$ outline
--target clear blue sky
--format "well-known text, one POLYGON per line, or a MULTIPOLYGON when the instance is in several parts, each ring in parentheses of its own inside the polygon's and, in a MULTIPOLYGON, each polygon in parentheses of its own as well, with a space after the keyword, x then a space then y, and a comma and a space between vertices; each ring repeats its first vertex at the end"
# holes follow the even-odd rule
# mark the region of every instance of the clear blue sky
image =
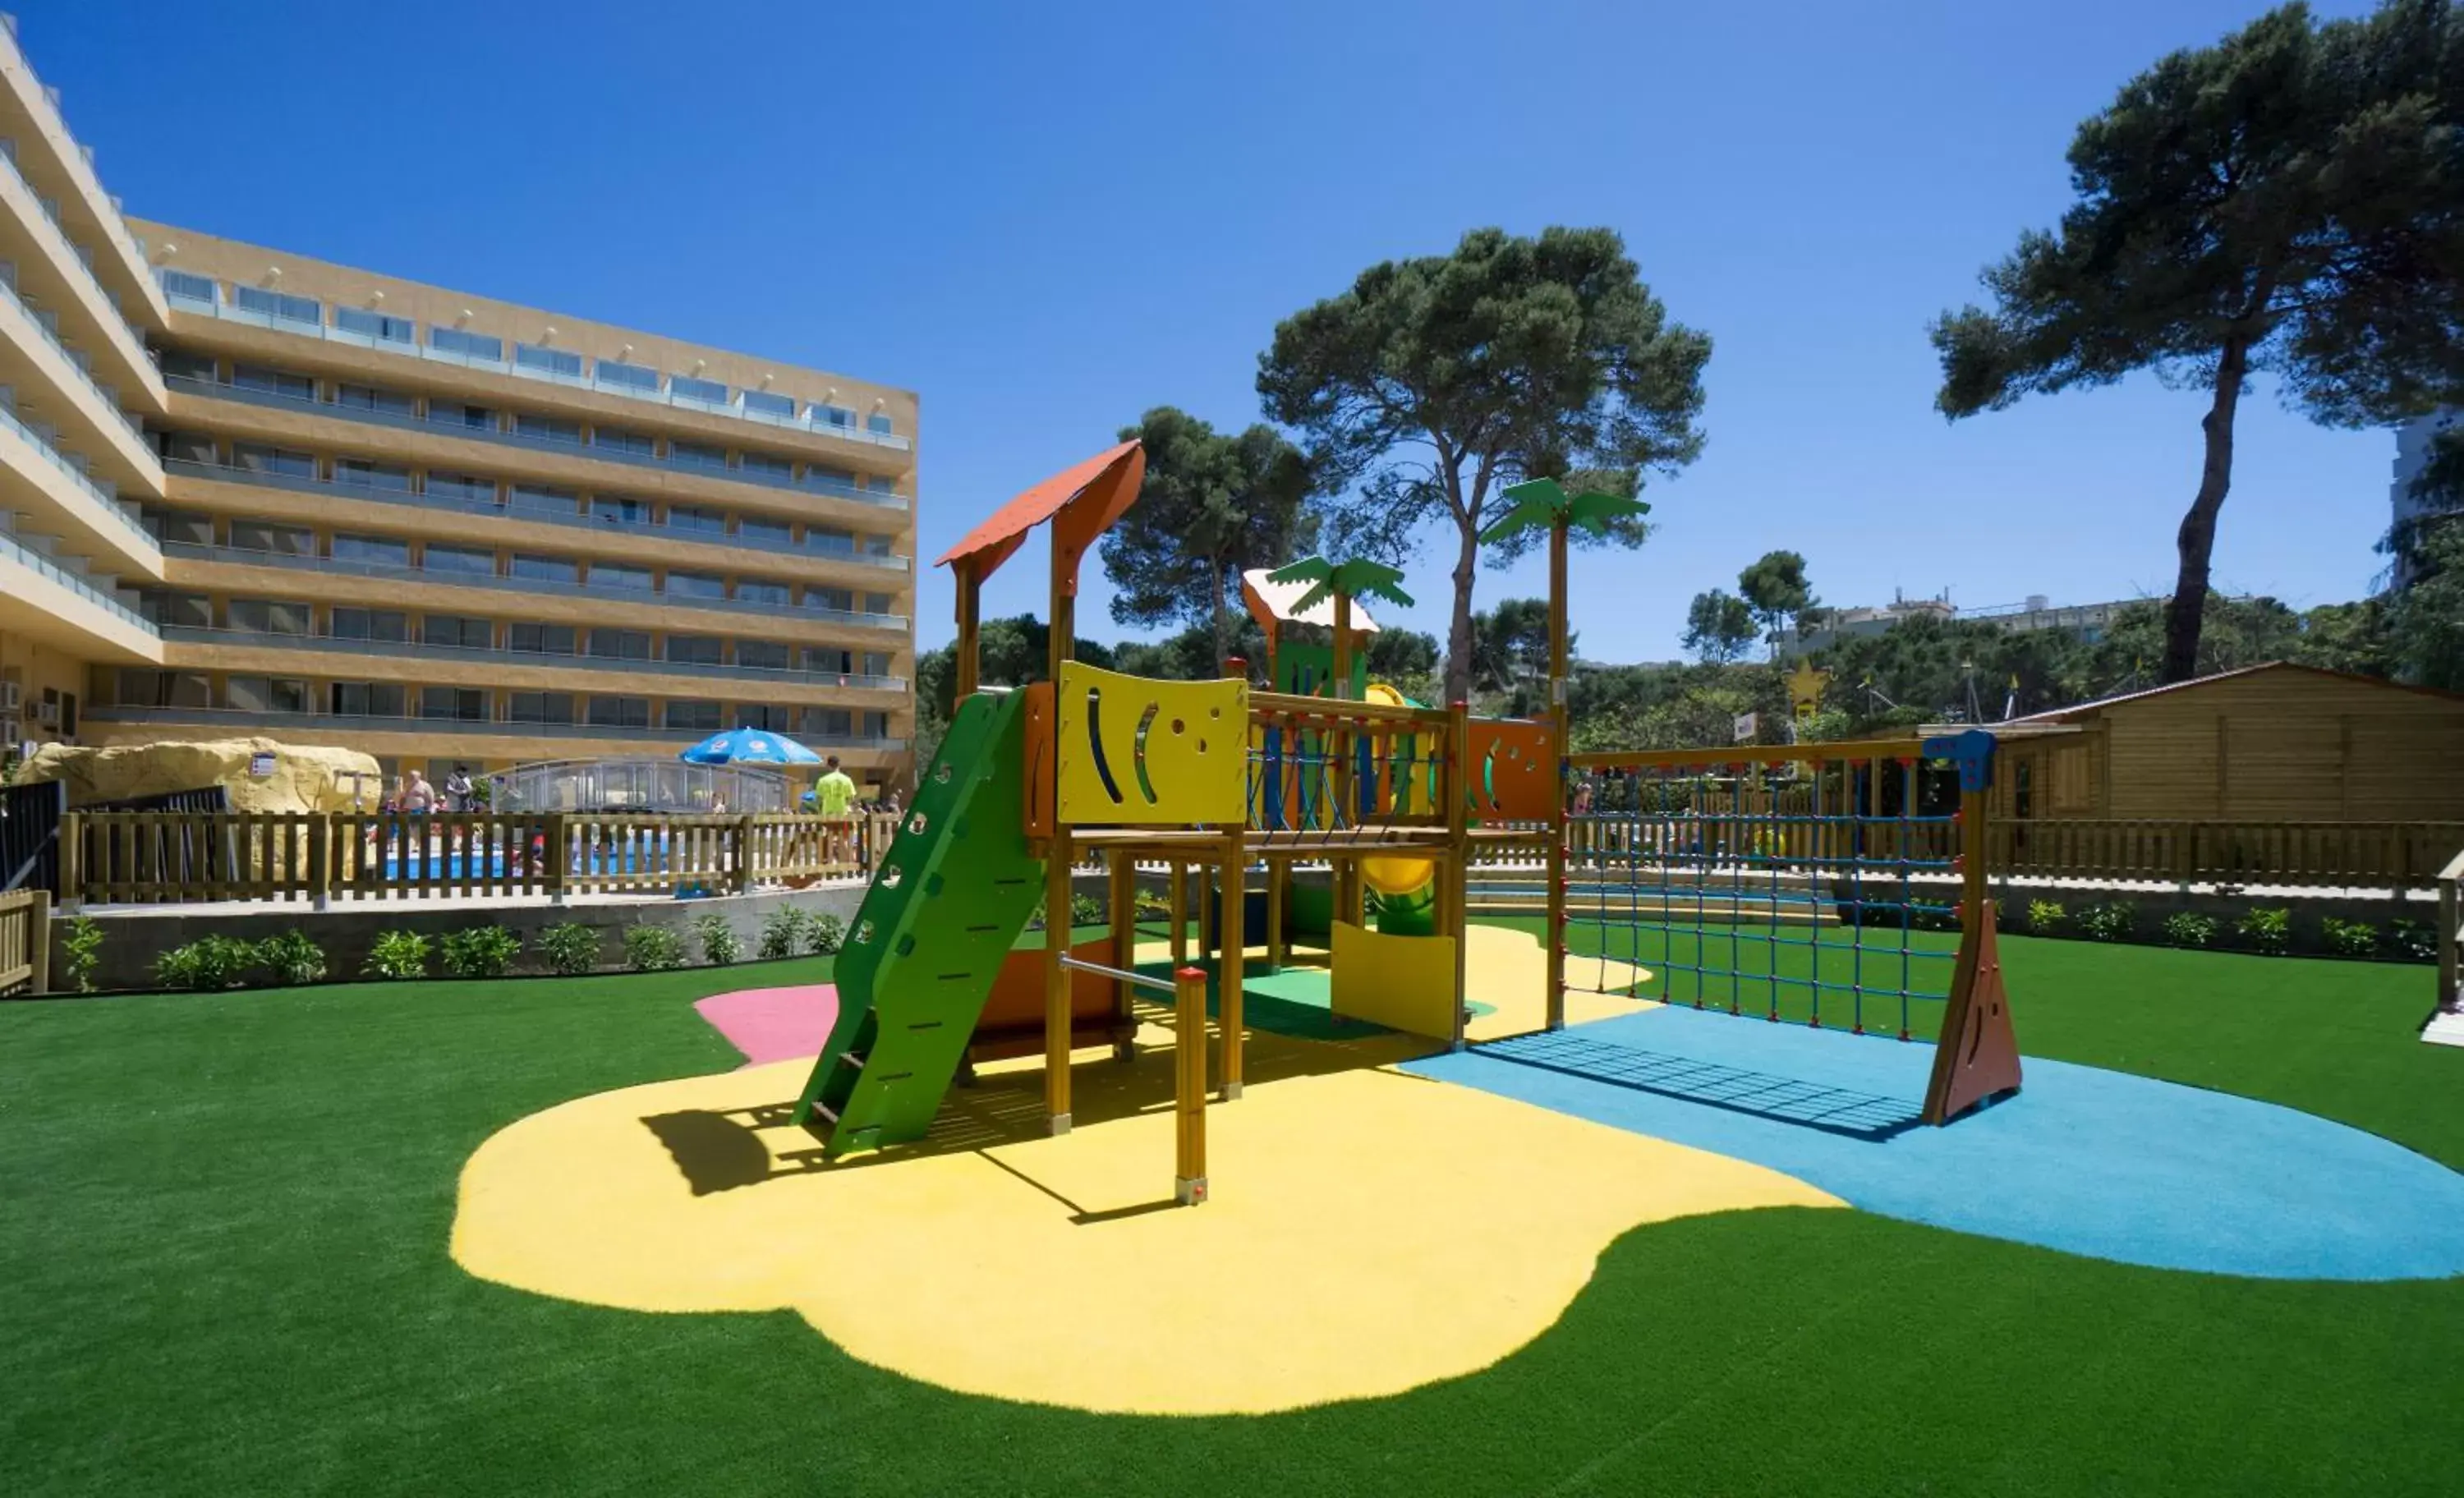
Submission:
MULTIPOLYGON (((2201 397, 2141 380, 1947 426, 1935 413, 1927 319, 1975 295, 1974 273, 2069 201, 2062 155, 2075 124, 2164 51, 2210 41, 2262 11, 2256 0, 1942 0, 1922 4, 1282 4, 1056 7, 425 0, 396 8, 307 1, 187 8, 131 0, 17 0, 25 47, 131 211, 297 252, 912 387, 923 396, 921 549, 929 560, 1012 492, 1110 443, 1147 406, 1172 402, 1231 427, 1257 419, 1254 363, 1276 322, 1384 257, 1444 252, 1467 227, 1614 226, 1675 317, 1714 336, 1704 459, 1651 493, 1661 528, 1642 553, 1577 560, 1573 609, 1584 655, 1617 661, 1675 655, 1686 600, 1773 545, 1802 549, 1822 597, 1843 605, 1948 589, 1961 605, 2127 598, 2170 587, 2173 529, 2197 479, 2201 397)), ((2318 430, 2278 408, 2271 392, 2244 406, 2235 479, 2215 555, 2218 584, 2310 605, 2362 594, 2387 518, 2391 435, 2318 430)), ((988 613, 1041 608, 1041 567, 1029 552, 994 582, 988 613)), ((1433 547, 1412 571, 1420 627, 1442 629, 1446 563, 1433 547)), ((919 608, 926 646, 950 634, 947 574, 928 570, 919 608)), ((1480 579, 1480 602, 1540 590, 1530 563, 1480 579)), ((1094 575, 1081 627, 1111 634, 1094 575)))

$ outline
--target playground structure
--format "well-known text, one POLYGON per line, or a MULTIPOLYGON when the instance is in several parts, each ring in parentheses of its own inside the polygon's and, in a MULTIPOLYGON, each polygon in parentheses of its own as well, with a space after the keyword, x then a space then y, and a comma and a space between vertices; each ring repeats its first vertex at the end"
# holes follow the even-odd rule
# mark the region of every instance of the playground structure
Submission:
POLYGON ((1491 538, 1527 526, 1550 534, 1551 713, 1536 720, 1474 718, 1463 703, 1426 708, 1365 681, 1357 591, 1408 603, 1390 569, 1315 560, 1244 579, 1243 596, 1266 634, 1270 691, 1254 689, 1241 661, 1217 681, 1159 681, 1098 670, 1071 659, 1079 564, 1139 494, 1145 454, 1129 441, 1028 489, 943 555, 957 581, 956 693, 951 726, 877 870, 838 962, 839 1011, 792 1114, 836 1156, 923 1139, 954 1081, 975 1061, 1043 1052, 1043 1112, 1052 1135, 1070 1130, 1072 1052, 1093 1045, 1133 1054, 1140 985, 1173 992, 1179 1116, 1177 1200, 1205 1199, 1203 1094, 1243 1095, 1252 869, 1264 872, 1259 936, 1269 971, 1291 962, 1296 866, 1329 871, 1326 956, 1333 1012, 1464 1048, 1467 871, 1478 860, 1536 861, 1543 870, 1546 1031, 1565 1026, 1570 927, 1588 927, 1610 957, 1658 932, 1665 997, 1700 1006, 1725 978, 1730 1012, 1759 984, 1775 1021, 1783 988, 1849 1011, 1847 1028, 1912 1038, 1908 1006, 1929 999, 1946 1004, 1923 1119, 1939 1125, 2019 1084, 1981 848, 1993 741, 1989 738, 1570 757, 1561 734, 1568 661, 1567 549, 1572 533, 1640 511, 1637 502, 1526 482, 1491 538), (980 586, 1040 525, 1051 527, 1046 679, 1020 690, 979 690, 980 586), (1754 944, 1728 931, 1723 965, 1705 924, 1706 889, 1784 910, 1815 935, 1807 972, 1784 971, 1779 920, 1754 944), (1133 877, 1139 865, 1164 866, 1171 890, 1173 981, 1138 972, 1133 877), (1090 857, 1109 867, 1108 936, 1072 946, 1071 870, 1090 857), (1201 888, 1199 951, 1215 964, 1216 1049, 1211 1068, 1185 914, 1190 884, 1201 888), (1955 809, 1928 811, 1919 766, 1929 760, 1956 767, 1955 809), (1570 911, 1569 816, 1588 831, 1584 910, 1570 911), (1914 933, 1956 921, 1957 951, 1932 951, 1914 933), (1041 950, 1012 951, 1040 906, 1046 938, 1041 950), (1844 948, 1818 936, 1836 914, 1852 934, 1844 948), (1294 624, 1325 628, 1329 645, 1287 637, 1294 624), (1706 788, 1717 771, 1730 792, 1717 804, 1706 788))

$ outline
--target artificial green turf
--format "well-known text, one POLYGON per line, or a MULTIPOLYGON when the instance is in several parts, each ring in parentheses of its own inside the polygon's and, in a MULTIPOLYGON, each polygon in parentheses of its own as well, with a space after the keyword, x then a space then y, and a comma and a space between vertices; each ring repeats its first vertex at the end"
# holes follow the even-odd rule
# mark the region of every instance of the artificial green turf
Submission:
MULTIPOLYGON (((1393 1399, 1253 1419, 1117 1419, 957 1396, 854 1363, 791 1315, 648 1315, 572 1305, 471 1280, 446 1257, 456 1172, 485 1136, 524 1113, 591 1090, 732 1067, 736 1055, 688 1006, 701 993, 821 979, 825 960, 630 977, 467 984, 428 983, 0 1005, 0 1491, 47 1492, 1243 1493, 1701 1492, 2448 1493, 2455 1490, 2454 1394, 2464 1383, 2464 1282, 2293 1285, 2138 1269, 1842 1211, 1762 1210, 1661 1224, 1627 1234, 1556 1328, 1490 1371, 1393 1399)), ((2010 940, 2005 952, 2025 1047, 2298 1102, 2464 1164, 2464 1055, 2413 1041, 2429 980, 2421 970, 2010 940)), ((815 1243, 861 1273, 862 1243, 815 1243)))

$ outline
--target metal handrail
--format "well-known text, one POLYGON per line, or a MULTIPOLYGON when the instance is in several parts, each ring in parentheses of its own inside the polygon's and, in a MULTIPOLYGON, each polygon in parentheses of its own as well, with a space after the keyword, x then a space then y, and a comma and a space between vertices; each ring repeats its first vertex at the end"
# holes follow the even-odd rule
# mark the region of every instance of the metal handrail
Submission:
POLYGON ((1176 982, 1149 975, 1089 961, 1066 954, 1058 959, 1063 968, 1086 972, 1167 993, 1177 992, 1176 982))
POLYGON ((116 489, 106 490, 74 463, 59 450, 5 408, 0 408, 0 423, 30 444, 55 468, 102 506, 117 519, 151 544, 154 540, 138 518, 128 513, 119 501, 116 489))
POLYGON ((113 613, 133 628, 159 638, 161 632, 154 625, 125 604, 106 594, 90 580, 61 567, 35 550, 25 546, 6 529, 0 529, 0 551, 113 613))
MULTIPOLYGON (((315 728, 340 721, 362 726, 363 732, 429 733, 584 738, 622 738, 691 743, 707 737, 709 729, 620 726, 581 723, 525 722, 500 718, 430 717, 407 713, 396 716, 357 714, 296 713, 220 708, 150 708, 91 704, 81 709, 81 716, 109 722, 272 728, 315 728)), ((850 748, 896 752, 907 748, 907 739, 891 736, 798 734, 799 740, 816 748, 850 748)))
POLYGON ((850 690, 905 691, 906 679, 883 675, 653 659, 451 645, 222 628, 166 625, 158 627, 162 637, 168 643, 220 644, 276 650, 301 650, 411 658, 483 661, 499 664, 624 672, 628 673, 686 677, 705 676, 850 690))

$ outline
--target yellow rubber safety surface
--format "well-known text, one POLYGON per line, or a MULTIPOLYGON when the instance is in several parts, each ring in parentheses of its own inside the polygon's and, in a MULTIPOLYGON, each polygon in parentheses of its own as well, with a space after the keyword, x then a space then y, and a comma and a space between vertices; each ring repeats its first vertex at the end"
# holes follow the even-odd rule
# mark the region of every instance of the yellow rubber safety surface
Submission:
POLYGON ((1172 1032, 1148 1024, 1139 1060, 1124 1066, 1085 1052, 1075 1073, 1076 1132, 1045 1137, 1038 1068, 1007 1069, 953 1093, 930 1137, 902 1150, 824 1165, 817 1139, 785 1122, 807 1063, 796 1061, 594 1094, 519 1120, 484 1142, 464 1169, 451 1251, 473 1275, 584 1303, 671 1313, 790 1309, 858 1359, 961 1392, 1108 1412, 1263 1413, 1337 1399, 1381 1397, 1487 1367, 1547 1331, 1587 1282, 1601 1249, 1629 1227, 1688 1215, 1768 1205, 1843 1204, 1781 1173, 1391 1069, 1428 1043, 1396 1035, 1336 1043, 1252 1035, 1246 1096, 1206 1114, 1211 1201, 1196 1208, 1173 1207, 1172 1032))

